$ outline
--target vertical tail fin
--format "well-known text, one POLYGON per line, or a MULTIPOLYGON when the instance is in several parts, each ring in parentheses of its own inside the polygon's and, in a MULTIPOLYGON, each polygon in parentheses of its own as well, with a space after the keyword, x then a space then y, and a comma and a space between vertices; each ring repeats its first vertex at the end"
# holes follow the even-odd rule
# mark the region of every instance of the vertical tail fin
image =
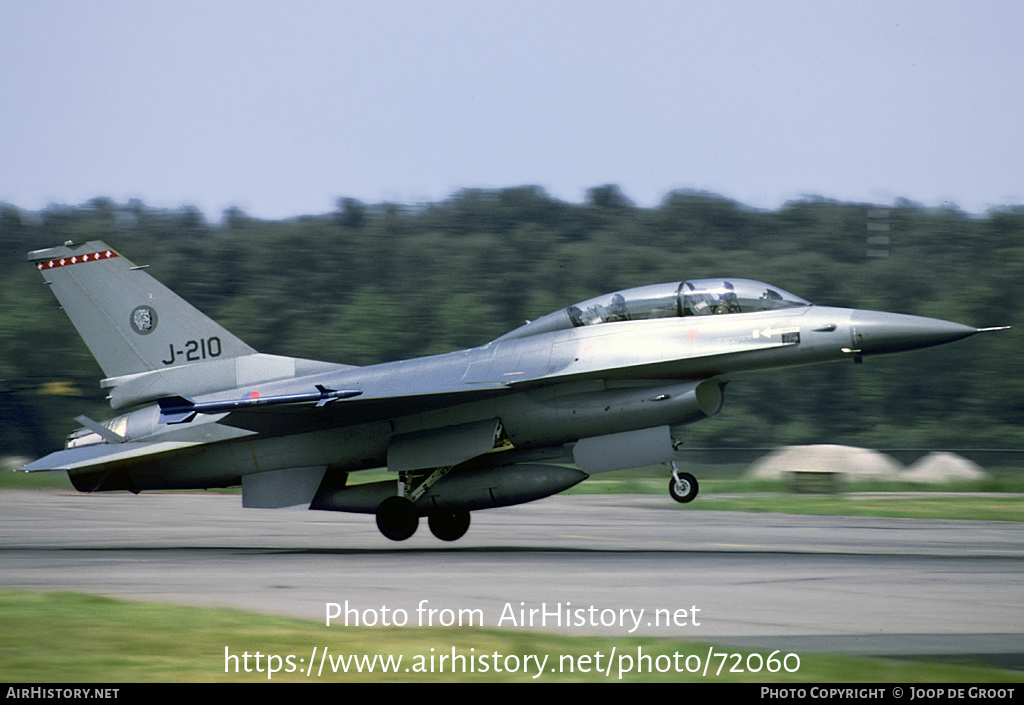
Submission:
POLYGON ((27 258, 36 265, 107 377, 115 377, 169 368, 190 363, 221 358, 227 359, 252 354, 256 351, 102 242, 94 241, 79 245, 68 245, 30 252, 27 258))

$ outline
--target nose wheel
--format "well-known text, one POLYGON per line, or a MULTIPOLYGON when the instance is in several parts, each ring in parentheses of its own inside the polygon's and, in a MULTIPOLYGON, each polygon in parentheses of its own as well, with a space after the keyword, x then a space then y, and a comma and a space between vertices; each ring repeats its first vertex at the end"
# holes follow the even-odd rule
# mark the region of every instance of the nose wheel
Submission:
POLYGON ((669 484, 669 494, 676 501, 682 503, 687 503, 693 500, 697 495, 699 491, 699 486, 697 480, 692 474, 679 471, 674 460, 671 464, 672 470, 672 477, 669 484))

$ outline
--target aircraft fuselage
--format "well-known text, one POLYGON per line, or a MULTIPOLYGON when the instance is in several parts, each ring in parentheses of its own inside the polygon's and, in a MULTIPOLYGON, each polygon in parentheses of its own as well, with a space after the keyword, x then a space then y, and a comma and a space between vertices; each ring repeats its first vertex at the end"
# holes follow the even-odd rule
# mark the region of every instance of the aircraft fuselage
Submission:
MULTIPOLYGON (((295 467, 322 466, 351 471, 386 465, 388 447, 393 437, 489 419, 499 419, 509 442, 517 450, 559 445, 585 438, 659 426, 679 426, 717 413, 722 405, 721 384, 730 375, 767 369, 853 359, 860 356, 937 344, 972 334, 976 329, 934 319, 816 306, 734 315, 618 322, 495 342, 468 350, 235 388, 201 398, 210 400, 244 398, 255 392, 266 397, 316 385, 379 394, 381 389, 399 390, 412 400, 407 414, 370 407, 349 421, 342 400, 325 408, 319 423, 326 428, 303 431, 276 418, 273 426, 254 430, 217 424, 225 415, 199 416, 187 430, 161 422, 157 406, 128 414, 120 424, 130 442, 193 443, 198 427, 210 428, 199 448, 183 447, 153 463, 126 463, 131 489, 168 489, 238 485, 243 475, 295 467), (432 409, 431 396, 453 388, 487 390, 486 398, 432 409), (344 429, 336 428, 339 415, 347 419, 344 429)), ((295 422, 309 423, 305 416, 295 422)))

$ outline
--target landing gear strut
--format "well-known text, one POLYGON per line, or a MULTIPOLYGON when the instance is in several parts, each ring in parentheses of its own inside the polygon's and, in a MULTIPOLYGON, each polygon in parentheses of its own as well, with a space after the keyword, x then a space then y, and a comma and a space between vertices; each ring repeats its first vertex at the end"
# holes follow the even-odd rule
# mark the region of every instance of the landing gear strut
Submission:
POLYGON ((696 479, 692 474, 679 471, 675 462, 671 462, 672 472, 672 478, 669 484, 669 493, 674 500, 681 503, 687 503, 693 500, 697 495, 699 490, 699 486, 696 479))

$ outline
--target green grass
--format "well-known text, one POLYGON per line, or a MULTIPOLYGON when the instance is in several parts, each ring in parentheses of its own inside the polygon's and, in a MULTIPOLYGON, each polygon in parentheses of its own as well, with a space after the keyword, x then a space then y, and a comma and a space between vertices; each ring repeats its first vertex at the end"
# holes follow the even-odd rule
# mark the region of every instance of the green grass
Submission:
MULTIPOLYGON (((294 619, 251 614, 238 611, 135 603, 73 593, 40 593, 0 589, 0 682, 91 682, 114 683, 179 682, 318 682, 533 681, 532 673, 441 673, 405 672, 406 667, 446 654, 486 656, 493 663, 492 654, 524 658, 528 655, 549 659, 539 681, 618 681, 620 656, 636 657, 639 648, 656 663, 667 666, 675 653, 705 659, 710 645, 665 639, 580 637, 534 632, 471 628, 346 628, 294 619), (399 673, 328 673, 308 677, 298 670, 308 664, 314 646, 331 654, 390 655, 404 658, 399 673), (278 672, 268 679, 267 655, 293 656, 294 672, 278 672), (245 673, 243 659, 225 661, 225 649, 237 657, 249 652, 251 672, 245 673), (578 666, 575 673, 553 673, 550 668, 571 663, 578 666), (611 676, 594 672, 598 663, 612 663, 611 676), (255 653, 263 655, 258 673, 255 653)), ((682 672, 627 674, 622 681, 713 682, 738 681, 769 682, 1019 682, 1022 674, 970 663, 852 657, 799 652, 799 669, 792 673, 730 673, 738 659, 713 656, 708 675, 682 672), (724 659, 722 675, 712 675, 724 659)), ((715 653, 742 653, 741 663, 746 663, 748 652, 729 647, 712 647, 715 653)))
MULTIPOLYGON (((1024 521, 1024 474, 1012 469, 996 472, 989 479, 976 482, 962 481, 932 485, 874 480, 841 486, 841 491, 830 494, 802 494, 792 492, 785 482, 742 477, 740 468, 703 468, 709 478, 699 468, 691 470, 700 482, 701 493, 693 503, 681 506, 688 510, 721 510, 830 515, 849 515, 912 518, 1013 521, 1024 521)), ((570 494, 667 494, 669 472, 663 468, 644 468, 598 475, 569 490, 570 494)))

